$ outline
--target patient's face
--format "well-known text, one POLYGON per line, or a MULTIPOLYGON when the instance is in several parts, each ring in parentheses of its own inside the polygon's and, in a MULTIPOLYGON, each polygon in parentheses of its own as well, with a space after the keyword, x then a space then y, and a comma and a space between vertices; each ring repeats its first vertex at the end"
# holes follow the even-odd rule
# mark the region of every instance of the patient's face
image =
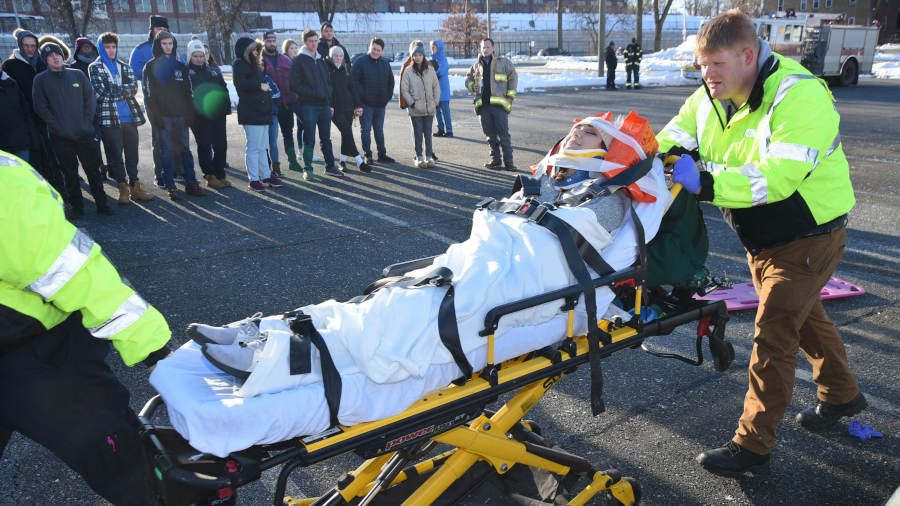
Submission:
POLYGON ((564 149, 578 149, 582 150, 593 149, 600 149, 602 145, 603 141, 598 130, 594 127, 589 125, 578 125, 567 138, 563 146, 564 149))

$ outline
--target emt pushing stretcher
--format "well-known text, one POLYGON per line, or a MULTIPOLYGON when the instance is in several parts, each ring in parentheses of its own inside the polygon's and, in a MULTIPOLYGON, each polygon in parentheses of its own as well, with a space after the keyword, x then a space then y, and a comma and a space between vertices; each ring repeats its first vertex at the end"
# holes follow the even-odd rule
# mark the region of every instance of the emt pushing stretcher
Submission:
POLYGON ((845 223, 855 201, 839 131, 839 114, 827 86, 795 61, 772 52, 768 44, 757 36, 751 19, 734 8, 709 22, 698 33, 695 52, 703 74, 703 84, 659 135, 661 150, 684 155, 675 165, 674 180, 700 199, 718 206, 746 248, 749 267, 760 300, 750 366, 749 386, 736 435, 725 447, 704 452, 697 459, 709 472, 730 477, 767 471, 777 428, 791 400, 799 347, 813 366, 813 377, 818 387, 819 404, 798 414, 797 423, 809 430, 824 429, 868 407, 853 375, 839 333, 823 309, 820 294, 841 257, 846 239, 845 223), (707 172, 700 172, 695 161, 704 161, 707 172))
POLYGON ((287 502, 296 505, 343 504, 358 496, 367 505, 381 489, 413 475, 402 467, 421 458, 439 441, 458 448, 420 465, 417 472, 439 468, 404 504, 431 504, 477 461, 486 460, 501 475, 517 463, 563 475, 584 476, 592 483, 569 504, 582 504, 603 490, 623 504, 638 504, 641 489, 615 471, 596 471, 584 460, 556 449, 520 418, 562 377, 589 362, 591 373, 591 404, 594 415, 604 411, 600 359, 694 320, 705 320, 697 341, 708 336, 717 370, 725 370, 733 357, 723 336, 727 316, 724 303, 686 302, 683 306, 666 305, 667 317, 647 323, 611 303, 617 298, 638 314, 653 299, 646 286, 646 240, 653 237, 671 200, 653 135, 645 121, 632 113, 620 128, 613 125, 609 114, 580 121, 537 167, 537 177, 520 178, 509 199, 481 201, 474 216, 471 237, 440 256, 392 266, 359 297, 344 303, 329 301, 263 319, 260 314, 220 328, 192 323, 187 332, 193 339, 155 370, 150 381, 162 396, 151 400, 140 415, 147 461, 168 504, 189 504, 203 498, 231 498, 234 488, 258 478, 261 471, 284 463, 276 489, 275 504, 281 504, 287 477, 293 469, 352 451, 370 460, 322 498, 287 502), (175 431, 153 425, 148 418, 164 400, 175 431), (496 413, 484 409, 500 395, 520 388, 519 393, 496 413), (608 159, 612 153, 626 153, 619 164, 608 159))

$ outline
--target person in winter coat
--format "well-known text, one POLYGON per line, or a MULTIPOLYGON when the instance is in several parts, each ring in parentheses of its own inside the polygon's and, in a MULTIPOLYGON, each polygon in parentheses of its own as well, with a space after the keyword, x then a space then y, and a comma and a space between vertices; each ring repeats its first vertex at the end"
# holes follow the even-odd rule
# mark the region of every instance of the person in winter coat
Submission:
POLYGON ((187 78, 187 66, 177 58, 177 42, 173 35, 165 30, 157 34, 153 44, 154 58, 146 64, 143 73, 143 79, 145 94, 145 103, 150 112, 151 121, 155 124, 159 132, 159 143, 164 182, 170 199, 178 201, 181 197, 175 183, 173 173, 173 158, 180 158, 185 174, 185 192, 190 195, 206 196, 205 190, 198 185, 194 170, 194 162, 190 149, 189 135, 188 131, 193 115, 192 97, 187 78))
POLYGON ((347 172, 346 161, 347 156, 354 158, 360 171, 365 172, 370 172, 371 168, 360 155, 354 141, 352 126, 354 117, 362 115, 361 102, 350 74, 350 70, 343 49, 335 44, 330 50, 330 55, 328 59, 332 85, 332 97, 331 102, 334 112, 332 123, 337 127, 341 134, 340 167, 342 171, 347 172))
POLYGON ((97 47, 86 37, 82 37, 75 40, 75 51, 73 63, 68 67, 79 70, 89 77, 88 67, 98 59, 99 53, 97 47))
POLYGON ((86 176, 99 214, 111 216, 115 214, 109 205, 100 174, 100 142, 96 137, 92 122, 96 112, 96 100, 89 80, 80 71, 65 68, 63 55, 69 52, 56 43, 49 42, 41 46, 41 57, 47 64, 48 70, 37 75, 33 87, 33 100, 36 113, 47 124, 50 140, 64 178, 65 187, 71 207, 69 219, 74 220, 84 216, 84 204, 78 177, 78 167, 79 161, 86 176))
MULTIPOLYGON (((291 109, 296 119, 297 129, 296 139, 297 139, 296 145, 300 150, 300 155, 295 159, 299 162, 302 158, 303 134, 302 111, 299 103, 295 100, 291 105, 291 109)), ((290 38, 283 41, 282 46, 282 53, 288 57, 292 61, 299 55, 300 47, 296 40, 290 38)), ((321 159, 314 155, 312 161, 320 161, 321 159)), ((288 91, 290 92, 289 86, 288 91)))
POLYGON ((291 66, 290 91, 296 94, 301 108, 304 127, 303 145, 304 179, 311 179, 313 175, 312 158, 317 127, 319 132, 320 147, 326 164, 325 173, 334 176, 343 176, 342 172, 335 167, 330 135, 331 121, 334 111, 330 105, 332 90, 331 74, 328 69, 328 64, 317 51, 318 43, 318 35, 314 30, 308 29, 303 32, 304 44, 291 66))
POLYGON ((641 45, 636 40, 636 38, 631 38, 631 44, 627 45, 623 54, 625 58, 626 74, 626 89, 632 89, 632 74, 634 79, 633 89, 642 89, 639 80, 640 68, 643 52, 641 45))
POLYGON ((226 116, 231 114, 231 104, 227 86, 221 73, 211 68, 206 59, 206 51, 202 42, 193 39, 189 44, 187 52, 189 56, 188 73, 188 82, 192 93, 193 117, 191 128, 197 143, 199 165, 206 179, 208 188, 220 189, 232 186, 225 173, 225 164, 227 148, 226 116))
POLYGON ((475 93, 474 107, 491 150, 491 160, 483 165, 487 168, 494 169, 502 167, 501 150, 507 171, 516 171, 517 168, 513 161, 513 152, 509 130, 508 119, 517 91, 517 73, 514 66, 510 60, 494 52, 495 47, 492 39, 486 37, 481 43, 481 54, 476 62, 472 65, 467 73, 465 83, 468 90, 475 93))
POLYGON ((607 74, 607 78, 606 89, 614 90, 616 89, 615 82, 615 72, 618 62, 615 49, 615 43, 611 41, 605 51, 605 56, 604 56, 607 74))
POLYGON ((272 79, 282 94, 275 101, 276 113, 269 135, 269 155, 272 161, 272 169, 278 178, 282 176, 279 159, 278 145, 277 141, 279 128, 282 134, 284 147, 291 170, 300 170, 293 139, 293 105, 297 100, 297 96, 290 91, 290 71, 292 60, 286 55, 278 52, 277 37, 273 31, 266 31, 264 38, 264 49, 262 56, 266 75, 272 79))
POLYGON ((32 119, 31 107, 16 82, 4 72, 0 70, 0 110, 4 111, 4 121, 0 122, 0 150, 14 155, 27 162, 31 148, 41 143, 32 119))
MULTIPOLYGON (((169 24, 166 17, 155 15, 149 17, 150 23, 149 39, 134 48, 129 59, 129 63, 136 77, 142 84, 142 89, 146 97, 147 90, 143 88, 143 70, 145 66, 154 56, 152 49, 155 36, 163 30, 169 30, 169 24)), ((147 118, 151 125, 151 136, 153 151, 153 160, 157 186, 162 189, 166 187, 162 172, 161 153, 159 143, 160 134, 150 110, 145 106, 147 118)), ((184 181, 184 172, 180 158, 174 158, 173 163, 173 176, 175 181, 184 181)), ((176 59, 183 62, 186 60, 176 51, 176 59)))
POLYGON ((441 93, 436 114, 438 131, 434 135, 438 137, 453 137, 453 130, 450 113, 450 102, 452 95, 450 88, 449 75, 449 65, 446 57, 444 53, 444 42, 440 40, 431 41, 432 61, 437 62, 436 75, 438 76, 441 93))
POLYGON ((40 143, 36 149, 31 149, 29 155, 30 164, 37 169, 46 180, 50 181, 58 192, 65 196, 65 184, 49 140, 46 124, 34 111, 32 90, 35 76, 46 69, 46 63, 41 59, 39 50, 40 44, 38 36, 27 30, 19 28, 13 32, 17 45, 8 59, 2 63, 2 71, 15 81, 27 100, 35 127, 40 138, 40 143))
POLYGON ((344 65, 346 65, 348 69, 352 69, 350 58, 351 55, 344 46, 341 45, 337 38, 334 37, 334 29, 331 23, 326 22, 322 24, 320 31, 322 33, 318 43, 317 52, 324 58, 329 58, 332 47, 339 47, 342 49, 344 56, 344 65))
POLYGON ((362 104, 363 112, 360 120, 362 145, 367 163, 372 164, 371 137, 371 131, 374 127, 376 145, 378 152, 378 161, 384 163, 393 163, 395 160, 387 155, 384 139, 384 120, 387 103, 392 99, 395 80, 390 64, 381 57, 384 47, 384 42, 379 38, 374 38, 370 43, 368 54, 358 59, 352 68, 351 73, 362 104))
POLYGON ((281 180, 271 174, 267 157, 268 137, 268 130, 272 123, 272 98, 269 85, 262 68, 261 55, 264 46, 261 41, 242 36, 235 44, 235 59, 232 65, 232 78, 239 98, 237 110, 238 122, 243 126, 247 140, 245 155, 250 190, 259 192, 266 191, 266 187, 283 187, 281 180))
POLYGON ((129 65, 117 59, 117 47, 120 40, 115 33, 107 32, 100 36, 98 44, 102 49, 98 59, 88 67, 90 80, 98 103, 96 119, 102 130, 103 145, 109 167, 117 182, 119 191, 119 204, 128 204, 131 199, 146 201, 153 200, 154 196, 143 190, 140 183, 138 174, 139 152, 139 138, 138 127, 146 123, 143 113, 135 98, 139 86, 133 71, 129 65))
POLYGON ((414 162, 417 168, 435 167, 432 145, 432 124, 441 92, 438 78, 435 71, 425 58, 423 41, 416 40, 411 43, 409 51, 412 64, 401 76, 400 92, 406 103, 411 124, 416 156, 414 162), (425 155, 423 158, 422 142, 423 136, 425 144, 425 155))

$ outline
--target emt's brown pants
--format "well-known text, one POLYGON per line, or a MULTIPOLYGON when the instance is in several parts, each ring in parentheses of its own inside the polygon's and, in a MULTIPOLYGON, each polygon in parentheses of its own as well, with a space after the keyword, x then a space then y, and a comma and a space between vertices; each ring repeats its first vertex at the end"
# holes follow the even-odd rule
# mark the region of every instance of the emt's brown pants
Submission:
POLYGON ((829 233, 797 240, 776 248, 764 250, 755 257, 748 255, 748 261, 760 302, 756 320, 756 330, 749 370, 749 388, 745 398, 744 409, 734 441, 753 452, 760 454, 769 454, 776 435, 776 430, 791 400, 794 385, 798 351, 803 350, 813 368, 813 378, 818 387, 818 396, 824 403, 841 404, 850 402, 860 391, 850 367, 839 333, 824 311, 820 293, 836 268, 845 247, 846 230, 842 227, 829 233))

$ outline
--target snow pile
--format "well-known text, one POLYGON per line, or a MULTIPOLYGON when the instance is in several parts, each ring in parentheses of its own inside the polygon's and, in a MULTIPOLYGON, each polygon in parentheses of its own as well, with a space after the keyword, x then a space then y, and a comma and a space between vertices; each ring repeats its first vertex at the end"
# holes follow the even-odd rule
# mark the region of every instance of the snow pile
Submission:
POLYGON ((881 52, 877 52, 874 57, 875 61, 872 68, 872 74, 859 75, 860 78, 900 79, 900 45, 896 44, 889 44, 876 48, 881 52))

